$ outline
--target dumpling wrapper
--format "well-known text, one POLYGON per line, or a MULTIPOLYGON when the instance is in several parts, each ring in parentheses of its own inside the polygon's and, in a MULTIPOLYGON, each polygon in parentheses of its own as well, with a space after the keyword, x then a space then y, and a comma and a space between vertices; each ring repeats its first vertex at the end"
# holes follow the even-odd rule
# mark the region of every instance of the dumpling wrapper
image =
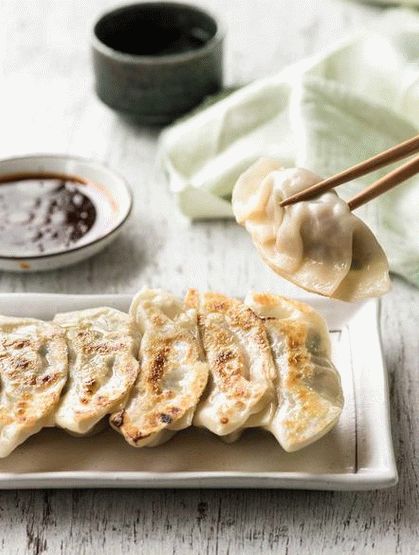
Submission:
POLYGON ((198 427, 204 427, 228 441, 235 441, 244 428, 266 425, 273 416, 273 408, 275 395, 273 382, 276 374, 265 329, 262 321, 246 306, 242 302, 217 293, 200 293, 195 290, 189 290, 185 300, 186 305, 194 307, 198 310, 199 327, 202 341, 209 365, 210 375, 207 389, 195 412, 193 424, 198 427))
POLYGON ((250 292, 247 296, 245 302, 254 312, 264 320, 278 376, 277 385, 278 404, 276 412, 271 421, 265 428, 273 434, 284 449, 289 452, 298 450, 318 440, 336 425, 343 408, 343 395, 339 375, 330 359, 330 341, 326 323, 320 315, 306 304, 270 294, 250 292))
POLYGON ((284 207, 279 206, 281 201, 319 182, 320 178, 307 170, 295 168, 285 169, 275 160, 263 158, 254 164, 240 177, 235 186, 232 199, 233 209, 237 222, 245 226, 264 261, 275 272, 304 289, 326 296, 348 301, 355 301, 384 294, 390 287, 388 262, 384 252, 370 229, 350 211, 348 205, 333 191, 326 192, 312 199, 284 207))
POLYGON ((123 409, 111 416, 110 421, 111 426, 122 434, 133 447, 156 446, 168 440, 178 431, 191 425, 195 408, 205 388, 208 378, 208 369, 198 336, 197 315, 195 309, 186 309, 183 303, 171 294, 162 290, 143 289, 134 299, 130 309, 130 313, 139 326, 143 334, 140 350, 140 372, 136 383, 123 409))
POLYGON ((55 424, 74 434, 81 435, 94 431, 95 426, 107 415, 118 409, 134 384, 138 374, 139 364, 137 359, 141 335, 131 318, 125 313, 109 307, 101 307, 72 312, 57 314, 53 320, 65 330, 69 352, 69 374, 67 383, 55 415, 55 424))
POLYGON ((30 436, 38 432, 44 427, 53 424, 54 410, 59 400, 61 391, 66 381, 68 368, 67 348, 64 333, 57 325, 33 319, 0 316, 0 457, 5 457, 30 436))

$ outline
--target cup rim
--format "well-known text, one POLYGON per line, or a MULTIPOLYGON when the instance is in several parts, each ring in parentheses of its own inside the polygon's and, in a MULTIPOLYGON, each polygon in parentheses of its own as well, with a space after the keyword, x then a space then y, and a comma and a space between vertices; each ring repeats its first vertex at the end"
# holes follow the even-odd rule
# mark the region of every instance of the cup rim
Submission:
POLYGON ((213 49, 214 46, 222 42, 225 36, 225 26, 218 17, 213 12, 194 5, 181 2, 163 1, 148 1, 128 4, 118 6, 104 12, 97 18, 93 26, 91 34, 91 44, 93 48, 103 54, 123 62, 140 62, 146 65, 161 65, 185 61, 200 57, 213 49), (159 55, 154 56, 150 55, 128 54, 115 49, 107 45, 99 39, 96 33, 97 26, 105 17, 118 12, 123 12, 128 8, 139 7, 145 7, 150 5, 171 6, 178 8, 184 8, 204 15, 212 19, 216 26, 215 34, 201 47, 184 52, 171 54, 159 55))

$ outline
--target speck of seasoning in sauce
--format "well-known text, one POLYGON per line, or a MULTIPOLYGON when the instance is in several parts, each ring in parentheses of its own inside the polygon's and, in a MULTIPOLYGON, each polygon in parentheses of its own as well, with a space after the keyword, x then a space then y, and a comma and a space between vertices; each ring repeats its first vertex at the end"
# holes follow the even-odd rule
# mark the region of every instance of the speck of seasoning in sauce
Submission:
MULTIPOLYGON (((0 182, 0 253, 22 256, 58 252, 77 247, 97 222, 97 205, 104 202, 104 197, 97 189, 80 178, 62 175, 33 175, 1 177, 0 182)), ((100 236, 100 230, 96 230, 100 236)))
POLYGON ((165 414, 161 414, 160 417, 162 423, 169 424, 172 422, 172 419, 170 415, 165 414))

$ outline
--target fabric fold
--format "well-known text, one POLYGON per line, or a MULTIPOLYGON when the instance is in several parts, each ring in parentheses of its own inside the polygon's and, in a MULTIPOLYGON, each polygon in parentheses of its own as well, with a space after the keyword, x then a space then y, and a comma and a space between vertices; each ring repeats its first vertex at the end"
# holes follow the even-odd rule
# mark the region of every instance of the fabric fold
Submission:
MULTIPOLYGON (((161 138, 160 149, 161 159, 181 212, 190 219, 232 218, 231 193, 238 176, 261 156, 276 158, 284 165, 305 167, 323 176, 331 175, 419 132, 419 14, 409 10, 388 10, 373 29, 357 33, 323 52, 285 68, 276 75, 255 81, 164 131, 161 138)), ((358 214, 373 230, 388 255, 391 269, 419 286, 419 177, 411 180, 361 209, 358 214)), ((340 187, 339 193, 346 199, 387 169, 340 187)))

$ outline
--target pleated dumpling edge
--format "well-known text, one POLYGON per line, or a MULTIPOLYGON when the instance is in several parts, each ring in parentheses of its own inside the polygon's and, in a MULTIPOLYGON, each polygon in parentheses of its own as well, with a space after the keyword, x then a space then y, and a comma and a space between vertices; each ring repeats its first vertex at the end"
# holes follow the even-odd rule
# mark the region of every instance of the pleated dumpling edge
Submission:
POLYGON ((276 295, 251 292, 247 295, 245 302, 256 314, 264 320, 277 373, 277 390, 278 406, 275 414, 266 429, 272 432, 282 447, 289 452, 298 450, 318 440, 336 425, 342 411, 344 400, 340 377, 330 358, 330 339, 325 321, 316 311, 306 304, 276 295))
POLYGON ((197 326, 197 315, 195 310, 187 308, 177 297, 164 290, 143 288, 135 297, 131 305, 130 314, 140 329, 143 335, 140 347, 140 369, 138 378, 122 409, 111 415, 110 423, 113 428, 121 433, 129 444, 135 447, 157 446, 171 438, 176 432, 191 425, 195 408, 205 388, 208 377, 208 367, 201 348, 197 326))
POLYGON ((350 211, 348 205, 332 190, 313 198, 284 207, 279 206, 281 201, 296 193, 308 188, 319 181, 319 177, 307 170, 299 168, 283 169, 278 161, 262 158, 241 175, 233 190, 232 205, 237 221, 246 228, 264 262, 275 272, 304 289, 329 297, 351 302, 382 295, 390 289, 389 267, 386 255, 369 227, 350 211))

